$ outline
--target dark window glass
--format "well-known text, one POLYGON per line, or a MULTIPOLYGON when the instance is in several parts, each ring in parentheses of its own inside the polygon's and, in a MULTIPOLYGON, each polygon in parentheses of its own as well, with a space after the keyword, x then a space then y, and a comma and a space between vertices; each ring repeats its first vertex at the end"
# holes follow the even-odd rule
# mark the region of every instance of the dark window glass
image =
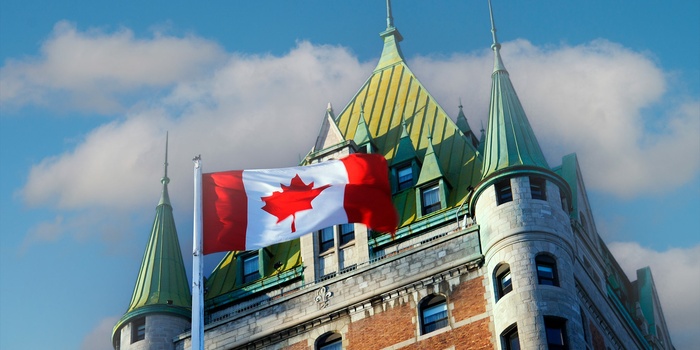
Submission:
POLYGON ((132 333, 131 342, 133 343, 145 339, 146 327, 146 323, 145 316, 144 318, 140 318, 133 321, 132 326, 132 333))
POLYGON ((340 225, 340 245, 343 245, 348 243, 354 240, 355 239, 354 228, 354 224, 349 223, 351 224, 344 224, 340 225))
POLYGON ((328 227, 319 231, 320 252, 324 252, 334 247, 334 234, 333 227, 328 227))
POLYGON ((409 188, 413 186, 413 174, 412 167, 410 165, 397 169, 397 191, 400 191, 409 188))
POLYGON ((531 194, 532 199, 546 200, 546 182, 543 178, 535 177, 529 177, 531 194))
POLYGON ((316 345, 316 349, 321 350, 342 350, 342 336, 338 333, 327 333, 318 338, 316 345))
POLYGON ((520 350, 520 346, 518 332, 517 327, 513 326, 504 332, 502 343, 504 344, 506 350, 520 350))
POLYGON ((558 286, 559 284, 557 276, 556 261, 549 255, 542 254, 537 256, 535 260, 536 262, 537 275, 539 284, 558 286))
POLYGON ((499 297, 500 298, 512 291, 512 283, 510 269, 506 266, 505 268, 501 268, 497 276, 497 282, 499 297))
POLYGON ((495 184, 496 195, 497 199, 497 203, 498 205, 506 203, 512 201, 513 199, 510 181, 510 179, 501 181, 495 184))
POLYGON ((243 270, 244 274, 243 283, 248 283, 256 280, 260 278, 259 271, 258 255, 253 255, 243 259, 243 270))
POLYGON ((544 318, 547 341, 548 345, 548 349, 559 350, 568 349, 566 335, 566 327, 565 329, 566 322, 564 319, 556 317, 546 317, 544 318))
POLYGON ((421 316, 422 334, 426 334, 447 326, 448 325, 447 306, 446 299, 442 296, 434 295, 426 298, 421 304, 421 316))
POLYGON ((439 185, 434 185, 434 186, 422 189, 421 191, 422 201, 422 214, 426 215, 441 209, 441 206, 439 192, 439 185))

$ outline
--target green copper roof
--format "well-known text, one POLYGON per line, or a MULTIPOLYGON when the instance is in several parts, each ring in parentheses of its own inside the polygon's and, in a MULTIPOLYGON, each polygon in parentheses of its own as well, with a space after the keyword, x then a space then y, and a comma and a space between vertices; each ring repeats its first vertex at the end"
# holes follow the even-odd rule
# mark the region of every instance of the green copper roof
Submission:
POLYGON ((362 145, 372 143, 372 139, 366 123, 363 110, 361 111, 361 115, 359 119, 358 118, 358 123, 354 138, 354 142, 358 145, 362 145))
MULTIPOLYGON (((363 113, 377 153, 384 155, 389 165, 397 165, 410 158, 407 154, 413 152, 418 164, 425 164, 424 157, 430 152, 444 177, 453 187, 446 199, 447 208, 459 206, 468 194, 468 187, 476 184, 480 179, 481 163, 475 147, 462 134, 452 120, 411 71, 403 59, 398 43, 400 36, 388 17, 389 29, 382 33, 384 44, 380 60, 375 70, 338 116, 336 123, 347 141, 354 139, 359 119, 363 113), (432 145, 427 137, 432 130, 432 145)), ((399 214, 400 226, 405 226, 419 219, 416 213, 416 187, 399 192, 394 195, 394 203, 399 214)))
POLYGON ((444 176, 440 168, 439 162, 435 154, 434 149, 432 143, 432 137, 429 136, 428 141, 428 146, 423 161, 418 180, 415 186, 419 186, 444 177, 444 176))
MULTIPOLYGON (((219 264, 213 271, 205 285, 207 292, 205 296, 207 304, 217 304, 215 299, 220 299, 230 293, 249 288, 256 285, 253 280, 246 284, 243 280, 243 264, 241 258, 246 256, 250 256, 251 252, 241 252, 233 251, 227 253, 219 264)), ((270 281, 265 281, 259 285, 271 286, 275 285, 279 276, 283 276, 287 272, 296 269, 302 265, 300 246, 299 238, 294 240, 273 245, 262 249, 252 254, 257 254, 259 259, 259 272, 262 279, 269 277, 276 276, 270 281)))
POLYGON ((466 117, 463 111, 463 107, 461 103, 460 102, 459 109, 459 110, 456 123, 457 127, 466 135, 472 131, 470 127, 466 117))
POLYGON ((191 296, 189 282, 186 275, 171 206, 168 194, 167 159, 167 149, 166 151, 165 174, 161 181, 163 185, 162 194, 156 210, 156 214, 151 233, 143 258, 134 289, 131 301, 127 311, 114 328, 115 332, 122 325, 135 316, 150 312, 167 313, 188 317, 191 306, 191 296))
POLYGON ((397 28, 394 27, 393 22, 393 18, 391 12, 391 5, 389 0, 387 0, 387 29, 379 35, 384 39, 384 48, 381 56, 375 71, 383 69, 399 62, 403 62, 404 60, 399 44, 403 39, 397 28))
POLYGON ((483 171, 482 175, 484 179, 496 172, 508 168, 518 166, 534 166, 549 169, 548 165, 513 86, 500 56, 500 45, 496 37, 496 29, 491 15, 493 42, 492 47, 495 55, 494 70, 492 74, 492 85, 488 127, 485 143, 483 171))

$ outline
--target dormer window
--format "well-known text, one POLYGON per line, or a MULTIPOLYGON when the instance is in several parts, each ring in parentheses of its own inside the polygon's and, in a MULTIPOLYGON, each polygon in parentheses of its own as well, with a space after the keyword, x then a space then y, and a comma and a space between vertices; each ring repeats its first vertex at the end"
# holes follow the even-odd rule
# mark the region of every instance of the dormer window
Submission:
POLYGON ((441 209, 440 193, 439 186, 437 183, 430 186, 421 189, 422 209, 422 214, 426 215, 441 209))
POLYGON ((404 166, 397 169, 397 192, 413 187, 413 170, 411 164, 409 164, 404 166))
POLYGON ((249 283, 256 280, 260 278, 259 267, 259 258, 257 254, 243 258, 243 284, 249 283))

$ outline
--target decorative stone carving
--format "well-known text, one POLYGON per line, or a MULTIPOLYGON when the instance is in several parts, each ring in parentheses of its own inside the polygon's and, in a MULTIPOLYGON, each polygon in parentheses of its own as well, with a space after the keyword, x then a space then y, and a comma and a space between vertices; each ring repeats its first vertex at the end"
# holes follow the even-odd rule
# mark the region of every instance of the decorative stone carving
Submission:
POLYGON ((330 300, 333 296, 332 292, 328 291, 327 287, 323 287, 319 288, 316 293, 317 295, 315 299, 319 307, 319 309, 322 309, 328 306, 330 300))

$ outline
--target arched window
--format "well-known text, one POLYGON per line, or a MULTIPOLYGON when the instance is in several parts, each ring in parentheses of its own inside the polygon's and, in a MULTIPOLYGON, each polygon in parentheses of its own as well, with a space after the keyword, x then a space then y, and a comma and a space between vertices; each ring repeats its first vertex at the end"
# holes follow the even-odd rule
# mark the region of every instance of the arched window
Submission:
POLYGON ((504 264, 499 265, 495 271, 494 277, 495 277, 496 292, 496 296, 497 300, 501 298, 513 290, 511 277, 511 273, 509 265, 504 263, 504 264))
POLYGON ((502 342, 504 350, 520 350, 520 346, 517 325, 513 324, 505 330, 502 334, 502 342))
POLYGON ((544 318, 546 337, 547 337, 548 349, 557 350, 563 350, 568 349, 568 341, 566 331, 566 319, 558 317, 549 316, 545 316, 544 318))
POLYGON ((556 260, 551 256, 547 254, 538 254, 535 259, 537 272, 538 284, 548 285, 559 286, 559 283, 557 273, 556 260))
POLYGON ((448 324, 448 318, 446 298, 440 295, 432 295, 425 298, 420 304, 421 333, 426 334, 447 326, 448 324))
POLYGON ((317 339, 315 347, 316 350, 342 350, 342 336, 338 333, 332 332, 328 332, 323 335, 317 339))

